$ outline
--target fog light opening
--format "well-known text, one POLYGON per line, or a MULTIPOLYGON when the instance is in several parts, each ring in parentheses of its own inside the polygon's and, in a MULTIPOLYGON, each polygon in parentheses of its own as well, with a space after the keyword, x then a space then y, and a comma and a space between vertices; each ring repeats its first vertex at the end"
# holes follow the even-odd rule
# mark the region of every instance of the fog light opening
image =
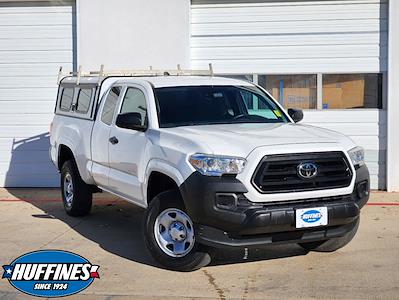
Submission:
POLYGON ((236 209, 238 200, 237 195, 233 193, 217 193, 216 196, 216 207, 220 208, 221 209, 232 210, 236 209))
POLYGON ((359 183, 356 188, 358 198, 363 198, 369 195, 369 186, 368 181, 363 181, 359 183))

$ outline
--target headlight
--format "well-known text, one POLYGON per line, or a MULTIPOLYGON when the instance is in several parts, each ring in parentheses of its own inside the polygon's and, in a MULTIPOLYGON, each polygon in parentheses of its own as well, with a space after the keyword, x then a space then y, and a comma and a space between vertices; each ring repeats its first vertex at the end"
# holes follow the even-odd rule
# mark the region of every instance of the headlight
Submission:
POLYGON ((192 166, 203 175, 212 176, 220 176, 224 174, 238 174, 242 172, 245 166, 246 162, 245 158, 236 157, 220 156, 204 154, 194 154, 189 157, 189 161, 192 166))
POLYGON ((364 165, 364 149, 361 147, 356 147, 348 151, 349 155, 354 166, 360 166, 364 165))

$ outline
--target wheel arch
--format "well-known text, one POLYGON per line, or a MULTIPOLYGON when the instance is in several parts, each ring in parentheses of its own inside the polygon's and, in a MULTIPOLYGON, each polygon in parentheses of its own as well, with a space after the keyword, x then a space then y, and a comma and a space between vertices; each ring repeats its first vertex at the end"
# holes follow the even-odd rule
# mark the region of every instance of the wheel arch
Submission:
POLYGON ((67 161, 71 159, 75 160, 75 158, 72 149, 68 146, 64 144, 60 144, 58 147, 57 166, 60 171, 61 171, 63 164, 67 161))
POLYGON ((146 173, 146 178, 145 183, 143 188, 143 192, 147 206, 155 196, 160 193, 167 190, 174 189, 179 190, 180 185, 184 182, 184 178, 177 168, 164 161, 160 161, 152 160, 148 165, 146 173))
POLYGON ((147 201, 147 205, 159 194, 166 191, 171 190, 175 190, 179 191, 177 183, 169 176, 161 172, 157 171, 152 171, 149 178, 148 179, 146 199, 147 201))

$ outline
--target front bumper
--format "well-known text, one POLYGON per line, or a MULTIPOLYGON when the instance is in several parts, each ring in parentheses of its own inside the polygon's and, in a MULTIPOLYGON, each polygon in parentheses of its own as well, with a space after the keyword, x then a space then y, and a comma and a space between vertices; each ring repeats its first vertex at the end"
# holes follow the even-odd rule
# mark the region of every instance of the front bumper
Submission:
POLYGON ((212 177, 204 176, 198 173, 194 173, 182 184, 180 188, 187 211, 196 225, 197 240, 203 244, 218 247, 243 247, 258 246, 266 244, 306 242, 327 239, 341 236, 350 231, 358 219, 361 209, 369 199, 369 174, 366 165, 356 169, 356 181, 353 193, 348 195, 299 200, 264 203, 257 203, 249 201, 244 195, 247 191, 244 185, 234 177, 212 177), (302 229, 295 228, 295 210, 299 208, 316 207, 327 207, 329 219, 327 226, 302 229), (236 195, 236 205, 228 208, 217 205, 217 195, 225 193, 236 195))

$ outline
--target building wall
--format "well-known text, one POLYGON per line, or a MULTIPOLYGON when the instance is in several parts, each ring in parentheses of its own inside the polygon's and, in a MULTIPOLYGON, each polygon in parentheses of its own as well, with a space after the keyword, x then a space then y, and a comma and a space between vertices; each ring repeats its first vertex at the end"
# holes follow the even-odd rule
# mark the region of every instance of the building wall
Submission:
POLYGON ((99 64, 104 64, 106 69, 146 68, 150 66, 157 68, 176 68, 177 63, 184 67, 189 67, 189 23, 190 1, 186 0, 115 0, 111 1, 87 0, 77 0, 78 42, 78 64, 82 65, 84 69, 99 69, 99 64))
MULTIPOLYGON (((303 0, 299 1, 281 0, 270 1, 266 0, 192 0, 191 15, 191 67, 196 68, 204 68, 211 61, 216 74, 235 75, 254 74, 253 78, 265 75, 311 74, 323 80, 325 74, 339 74, 382 73, 385 82, 387 67, 388 22, 388 0, 337 0, 321 1, 303 0)), ((337 131, 349 136, 359 145, 365 148, 365 158, 370 170, 372 189, 386 189, 386 184, 387 118, 386 105, 382 105, 382 109, 374 108, 330 109, 323 105, 323 89, 320 81, 317 109, 305 110, 303 122, 337 131)), ((264 86, 259 79, 259 84, 264 86)))
POLYGON ((365 149, 365 156, 367 167, 369 168, 371 185, 372 189, 386 189, 386 145, 387 141, 386 134, 386 110, 365 109, 363 110, 326 110, 322 111, 314 110, 308 110, 304 111, 304 118, 303 123, 325 128, 343 133, 350 137, 355 143, 361 146, 365 149))
POLYGON ((398 132, 399 128, 399 54, 399 1, 391 0, 389 2, 389 58, 388 62, 389 66, 388 71, 388 132, 388 147, 387 160, 388 164, 387 177, 388 178, 387 185, 387 190, 391 192, 399 192, 399 136, 398 132))
POLYGON ((57 186, 59 182, 59 177, 48 156, 50 123, 53 117, 54 106, 57 93, 57 78, 59 66, 69 69, 73 68, 75 52, 74 46, 74 16, 75 8, 74 1, 25 1, 11 2, 0 1, 0 172, 0 187, 42 187, 57 186))
POLYGON ((388 97, 383 109, 329 111, 309 110, 305 112, 305 122, 344 132, 365 148, 374 188, 384 188, 386 183, 389 191, 399 191, 399 139, 396 131, 399 127, 399 63, 398 0, 342 0, 332 1, 286 0, 282 7, 277 1, 265 1, 272 7, 252 10, 262 0, 193 0, 195 12, 191 10, 190 0, 77 0, 76 7, 73 1, 0 1, 1 27, 0 38, 8 43, 1 43, 0 86, 0 186, 58 186, 58 176, 48 159, 48 128, 51 121, 57 87, 56 80, 58 66, 63 65, 65 69, 71 69, 82 63, 84 70, 98 69, 101 63, 108 69, 123 68, 175 68, 177 63, 185 67, 206 68, 212 57, 216 58, 214 62, 215 71, 222 73, 262 73, 265 69, 267 73, 354 72, 388 72, 388 97), (242 34, 266 27, 237 20, 260 21, 271 9, 275 9, 271 25, 278 21, 303 20, 304 24, 295 27, 297 31, 307 29, 329 31, 325 36, 319 32, 315 37, 309 34, 302 36, 295 34, 296 40, 277 35, 278 30, 291 30, 286 26, 268 27, 266 33, 272 29, 273 39, 242 34), (340 54, 323 65, 318 64, 326 58, 310 59, 308 63, 287 63, 287 55, 293 53, 310 55, 316 51, 304 48, 316 43, 325 54, 340 54), (242 64, 234 58, 256 58, 263 54, 270 58, 271 47, 292 47, 291 51, 277 50, 279 61, 265 60, 242 64), (331 24, 336 18, 336 8, 341 4, 347 4, 349 8, 359 4, 365 7, 352 13, 348 10, 338 14, 337 24, 331 24), (336 32, 345 30, 351 17, 361 19, 351 23, 352 30, 341 36, 336 32), (244 3, 250 4, 244 14, 232 12, 244 3), (274 44, 259 51, 259 42, 272 40, 274 44), (320 10, 312 4, 327 5, 332 2, 332 9, 320 10), (315 24, 322 13, 324 18, 327 25, 315 24), (346 54, 363 53, 344 62, 346 54), (327 46, 333 42, 340 46, 331 52, 327 46), (205 24, 201 21, 204 14, 211 16, 205 24), (284 6, 289 6, 290 11, 277 12, 284 6), (307 10, 297 10, 303 3, 307 4, 307 10), (388 177, 385 177, 385 160, 386 156, 388 177), (228 56, 232 59, 224 63, 223 56, 228 56), (292 41, 300 41, 303 45, 294 45, 292 41), (209 6, 216 5, 220 6, 209 11, 209 6), (389 45, 389 61, 385 54, 389 45), (388 3, 389 8, 389 20, 386 15, 388 3), (231 6, 226 10, 222 9, 225 4, 231 6), (217 36, 218 30, 222 30, 222 36, 217 36), (238 47, 243 44, 254 48, 238 47), (354 60, 356 64, 355 70, 351 64, 354 60), (389 31, 385 30, 389 22, 389 31))

